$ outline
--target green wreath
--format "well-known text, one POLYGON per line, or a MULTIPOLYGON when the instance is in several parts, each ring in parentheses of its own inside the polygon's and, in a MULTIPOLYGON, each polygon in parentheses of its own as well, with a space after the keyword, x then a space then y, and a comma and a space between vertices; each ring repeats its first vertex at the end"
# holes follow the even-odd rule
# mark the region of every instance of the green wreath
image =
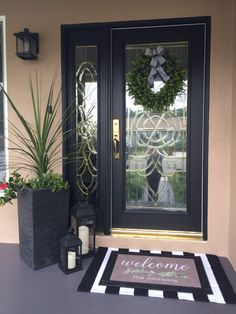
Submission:
POLYGON ((132 61, 131 68, 127 76, 127 82, 129 95, 133 97, 136 105, 142 105, 146 110, 156 112, 162 112, 169 109, 169 108, 174 102, 177 95, 183 92, 185 84, 184 82, 185 76, 185 71, 176 57, 172 55, 166 51, 164 56, 166 61, 162 66, 165 71, 170 77, 170 78, 160 90, 161 91, 157 92, 152 91, 152 86, 148 83, 148 78, 150 71, 150 65, 151 57, 143 54, 139 55, 136 60, 132 61))

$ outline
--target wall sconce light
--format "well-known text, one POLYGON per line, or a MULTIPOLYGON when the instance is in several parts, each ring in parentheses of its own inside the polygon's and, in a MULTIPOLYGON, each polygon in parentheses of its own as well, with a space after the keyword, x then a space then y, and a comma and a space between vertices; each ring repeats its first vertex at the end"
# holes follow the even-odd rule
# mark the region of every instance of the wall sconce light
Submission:
POLYGON ((24 31, 12 34, 16 37, 16 55, 20 58, 24 60, 34 60, 38 59, 39 49, 39 34, 37 33, 31 33, 28 28, 24 28, 24 31))

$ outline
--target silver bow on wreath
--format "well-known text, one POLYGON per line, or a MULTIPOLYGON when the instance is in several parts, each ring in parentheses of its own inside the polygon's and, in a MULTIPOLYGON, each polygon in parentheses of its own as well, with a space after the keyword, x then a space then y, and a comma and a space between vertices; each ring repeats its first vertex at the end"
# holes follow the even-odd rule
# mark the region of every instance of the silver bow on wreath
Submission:
POLYGON ((156 78, 158 74, 164 82, 168 81, 170 78, 170 76, 166 74, 166 73, 162 66, 166 61, 166 60, 163 56, 164 52, 164 48, 163 48, 160 46, 156 47, 158 48, 146 48, 145 53, 146 56, 148 56, 152 57, 151 62, 150 61, 151 70, 148 77, 148 81, 150 85, 154 85, 154 81, 156 78))

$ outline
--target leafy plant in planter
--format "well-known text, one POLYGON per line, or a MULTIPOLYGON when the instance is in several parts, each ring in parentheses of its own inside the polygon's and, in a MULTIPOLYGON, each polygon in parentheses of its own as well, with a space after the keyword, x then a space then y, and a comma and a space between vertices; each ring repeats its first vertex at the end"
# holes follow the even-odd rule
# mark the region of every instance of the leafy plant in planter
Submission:
POLYGON ((66 233, 68 228, 69 206, 69 194, 68 183, 64 181, 61 175, 52 171, 54 167, 65 158, 60 155, 62 142, 64 138, 63 127, 68 118, 67 112, 58 119, 58 112, 60 108, 60 91, 54 98, 55 80, 55 76, 50 86, 46 102, 43 107, 41 103, 40 88, 39 80, 36 74, 35 81, 29 78, 29 83, 33 116, 33 123, 28 122, 18 106, 15 105, 7 93, 2 89, 7 99, 9 104, 16 116, 17 120, 13 122, 9 120, 10 130, 10 150, 14 151, 14 162, 10 166, 17 167, 17 171, 14 172, 7 183, 4 192, 4 196, 0 198, 0 205, 3 205, 17 195, 18 203, 20 252, 21 257, 28 265, 34 269, 38 269, 57 262, 59 254, 59 238, 66 233), (34 176, 24 179, 19 172, 22 170, 28 172, 34 176))

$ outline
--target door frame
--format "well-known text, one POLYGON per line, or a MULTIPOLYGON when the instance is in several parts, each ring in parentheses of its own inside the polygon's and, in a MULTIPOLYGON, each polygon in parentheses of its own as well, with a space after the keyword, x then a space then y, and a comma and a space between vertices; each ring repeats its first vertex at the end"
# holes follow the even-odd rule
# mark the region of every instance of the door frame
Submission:
MULTIPOLYGON (((84 31, 88 31, 92 32, 96 30, 104 32, 104 37, 110 44, 103 48, 103 54, 104 60, 107 58, 111 60, 110 50, 111 40, 111 30, 116 29, 153 27, 174 26, 179 27, 188 25, 201 24, 207 25, 206 32, 206 39, 205 46, 206 52, 205 68, 206 72, 205 92, 204 98, 205 103, 204 112, 204 120, 203 125, 204 129, 203 156, 204 163, 203 168, 203 181, 202 188, 203 192, 202 207, 202 227, 203 239, 207 240, 207 204, 208 166, 208 123, 209 83, 210 47, 210 17, 202 17, 152 20, 115 22, 65 25, 61 25, 61 53, 62 75, 62 103, 63 113, 67 108, 70 103, 73 85, 70 76, 72 57, 71 53, 73 45, 69 47, 69 41, 73 40, 73 33, 84 31), (70 63, 70 69, 67 68, 70 63)), ((111 233, 112 223, 112 188, 111 184, 112 158, 111 132, 112 128, 110 80, 112 69, 104 63, 99 67, 102 71, 101 78, 98 83, 99 85, 104 78, 106 83, 102 86, 100 95, 98 95, 98 100, 103 98, 104 116, 100 116, 102 127, 99 127, 98 136, 101 139, 100 146, 104 148, 99 152, 99 170, 102 174, 98 180, 100 199, 99 197, 98 231, 102 231, 107 235, 111 233)), ((63 164, 63 177, 68 180, 71 187, 71 206, 76 202, 75 197, 75 189, 74 178, 69 169, 67 164, 63 164)), ((67 142, 63 147, 63 154, 68 154, 68 147, 71 143, 67 142)), ((97 38, 97 43, 102 44, 101 38, 97 38)), ((68 128, 74 123, 68 122, 68 128)))

